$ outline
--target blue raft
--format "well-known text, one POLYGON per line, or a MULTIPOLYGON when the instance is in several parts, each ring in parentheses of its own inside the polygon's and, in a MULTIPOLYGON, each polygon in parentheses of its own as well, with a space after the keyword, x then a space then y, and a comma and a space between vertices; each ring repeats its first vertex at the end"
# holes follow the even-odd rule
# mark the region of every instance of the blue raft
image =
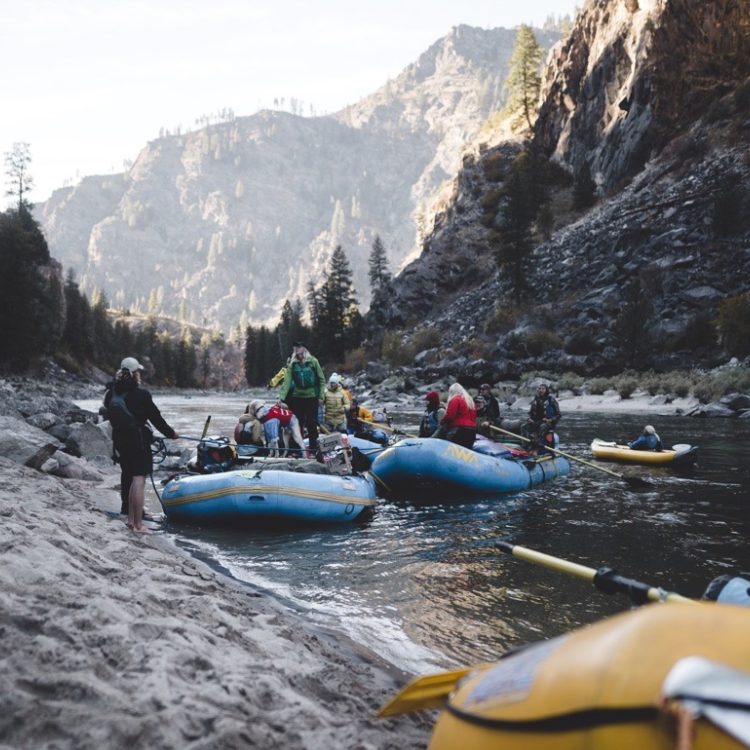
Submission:
POLYGON ((382 488, 394 495, 428 491, 431 498, 437 496, 448 499, 457 499, 470 495, 486 495, 517 492, 569 473, 571 464, 563 457, 547 455, 533 459, 511 458, 511 452, 504 448, 500 457, 472 450, 444 440, 428 438, 405 439, 388 448, 374 459, 371 471, 382 488))
POLYGON ((163 509, 169 520, 199 523, 250 523, 284 525, 351 522, 376 504, 374 482, 370 476, 345 476, 270 470, 239 470, 213 474, 181 476, 169 481, 164 488, 161 499, 163 509))

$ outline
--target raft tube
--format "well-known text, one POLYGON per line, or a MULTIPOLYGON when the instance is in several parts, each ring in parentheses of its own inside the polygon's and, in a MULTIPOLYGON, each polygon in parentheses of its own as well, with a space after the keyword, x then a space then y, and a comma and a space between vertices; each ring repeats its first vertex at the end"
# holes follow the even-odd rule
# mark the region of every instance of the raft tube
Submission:
POLYGON ((602 750, 666 750, 682 746, 676 737, 679 730, 687 733, 681 741, 692 740, 691 750, 735 750, 748 747, 750 728, 750 610, 740 607, 708 603, 651 605, 522 649, 491 666, 472 673, 461 681, 437 722, 429 750, 451 750, 458 748, 513 750, 580 750, 591 748, 602 750), (728 734, 727 727, 744 731, 744 743, 728 734), (683 703, 683 696, 697 696, 697 701, 683 703))
MULTIPOLYGON (((374 459, 371 471, 380 487, 390 494, 398 495, 419 491, 420 495, 431 500, 436 496, 445 499, 458 499, 471 495, 487 495, 522 491, 545 481, 569 474, 571 464, 563 457, 547 455, 532 459, 511 458, 511 451, 504 447, 501 456, 492 456, 469 449, 445 440, 430 438, 408 438, 390 447, 374 459)), ((413 494, 409 499, 415 501, 413 494)))
POLYGON ((234 523, 251 522, 297 525, 302 524, 351 522, 376 504, 375 487, 372 477, 298 473, 278 470, 240 470, 216 474, 181 476, 169 481, 164 488, 161 499, 162 508, 169 520, 197 523, 234 523))

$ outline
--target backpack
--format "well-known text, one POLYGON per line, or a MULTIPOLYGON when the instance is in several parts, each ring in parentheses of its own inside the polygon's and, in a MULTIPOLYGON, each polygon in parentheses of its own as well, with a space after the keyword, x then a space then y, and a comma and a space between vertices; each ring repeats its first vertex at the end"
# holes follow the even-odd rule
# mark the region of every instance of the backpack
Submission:
POLYGON ((312 365, 306 361, 302 363, 293 363, 292 368, 292 377, 295 385, 299 390, 313 388, 316 383, 316 375, 312 365))
POLYGON ((237 456, 237 451, 225 437, 217 437, 213 438, 205 439, 199 443, 197 451, 197 461, 199 469, 203 473, 217 473, 227 471, 233 468, 234 463, 237 456))
POLYGON ((139 425, 135 417, 128 408, 125 399, 125 394, 112 391, 111 399, 107 408, 107 412, 108 418, 113 428, 119 431, 129 431, 137 429, 139 425))

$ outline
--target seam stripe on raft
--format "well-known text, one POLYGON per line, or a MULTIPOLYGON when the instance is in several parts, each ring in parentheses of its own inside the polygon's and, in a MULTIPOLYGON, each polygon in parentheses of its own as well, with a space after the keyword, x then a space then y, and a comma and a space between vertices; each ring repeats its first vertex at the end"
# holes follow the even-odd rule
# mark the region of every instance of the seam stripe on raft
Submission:
POLYGON ((268 485, 254 485, 244 488, 228 487, 195 494, 188 497, 173 498, 165 499, 162 495, 162 503, 167 506, 176 506, 209 500, 236 494, 245 495, 268 493, 332 502, 346 505, 351 504, 367 506, 376 504, 375 500, 356 496, 352 497, 301 489, 282 489, 268 485))

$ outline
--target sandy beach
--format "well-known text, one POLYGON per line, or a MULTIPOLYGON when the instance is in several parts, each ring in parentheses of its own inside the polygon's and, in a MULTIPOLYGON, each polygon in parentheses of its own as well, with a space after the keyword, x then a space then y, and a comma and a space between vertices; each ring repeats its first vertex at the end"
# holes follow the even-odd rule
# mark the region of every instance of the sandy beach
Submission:
POLYGON ((377 709, 407 677, 342 637, 315 629, 268 597, 218 574, 179 550, 164 535, 136 536, 113 511, 120 506, 115 475, 100 484, 49 476, 0 458, 0 576, 3 592, 0 617, 3 651, 0 678, 0 748, 9 748, 278 748, 424 748, 433 725, 431 716, 414 716, 385 721, 373 718, 377 709))

